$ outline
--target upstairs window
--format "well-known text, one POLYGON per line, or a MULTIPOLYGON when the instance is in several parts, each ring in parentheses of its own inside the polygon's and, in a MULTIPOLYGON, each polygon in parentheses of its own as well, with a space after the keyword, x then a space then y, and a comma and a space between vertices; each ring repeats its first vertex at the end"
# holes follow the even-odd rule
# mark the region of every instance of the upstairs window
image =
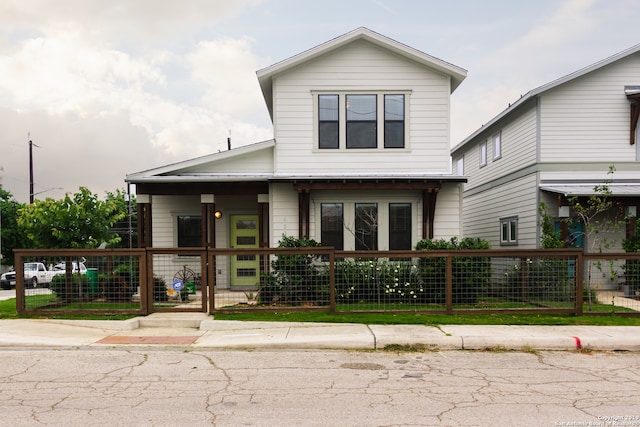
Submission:
POLYGON ((487 164, 487 144, 488 143, 484 142, 480 144, 479 149, 479 163, 480 167, 486 166, 487 164))
POLYGON ((502 153, 501 142, 501 132, 496 133, 498 134, 493 135, 492 139, 493 141, 493 159, 496 160, 500 158, 501 158, 502 153))
POLYGON ((404 137, 405 133, 404 124, 405 123, 404 116, 404 95, 398 94, 392 94, 388 95, 384 95, 384 148, 404 148, 404 137))
POLYGON ((459 176, 464 176, 464 157, 461 157, 457 159, 456 168, 456 174, 459 176))
POLYGON ((377 95, 346 95, 346 148, 377 148, 377 95))
POLYGON ((409 100, 411 91, 390 92, 380 91, 369 93, 354 93, 344 92, 322 93, 312 93, 314 101, 314 147, 321 150, 367 150, 408 149, 410 144, 407 135, 409 127, 410 105, 409 100))
POLYGON ((318 130, 319 148, 326 149, 335 149, 339 148, 339 96, 332 94, 318 95, 318 109, 319 125, 318 130))

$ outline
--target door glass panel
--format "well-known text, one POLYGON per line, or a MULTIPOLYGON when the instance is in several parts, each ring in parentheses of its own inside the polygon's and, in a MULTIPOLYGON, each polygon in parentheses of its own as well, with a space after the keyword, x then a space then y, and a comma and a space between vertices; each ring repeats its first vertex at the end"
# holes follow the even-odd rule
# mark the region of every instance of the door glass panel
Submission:
POLYGON ((256 275, 256 269, 250 268, 239 268, 236 270, 238 278, 239 277, 255 277, 256 275))
POLYGON ((239 229, 249 229, 253 230, 257 228, 256 221, 254 220, 238 220, 236 224, 236 228, 239 229))
POLYGON ((239 245, 255 245, 256 243, 256 238, 253 236, 238 236, 236 240, 236 244, 239 245))

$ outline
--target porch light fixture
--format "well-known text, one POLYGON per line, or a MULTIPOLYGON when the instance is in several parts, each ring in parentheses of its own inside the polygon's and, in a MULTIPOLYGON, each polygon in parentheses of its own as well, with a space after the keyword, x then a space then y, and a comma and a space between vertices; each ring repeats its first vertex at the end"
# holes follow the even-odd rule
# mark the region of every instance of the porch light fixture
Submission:
POLYGON ((566 218, 570 216, 570 206, 560 206, 558 210, 558 216, 561 218, 566 218))
POLYGON ((216 210, 214 213, 214 217, 217 219, 223 218, 221 217, 223 216, 221 211, 220 210, 216 210))

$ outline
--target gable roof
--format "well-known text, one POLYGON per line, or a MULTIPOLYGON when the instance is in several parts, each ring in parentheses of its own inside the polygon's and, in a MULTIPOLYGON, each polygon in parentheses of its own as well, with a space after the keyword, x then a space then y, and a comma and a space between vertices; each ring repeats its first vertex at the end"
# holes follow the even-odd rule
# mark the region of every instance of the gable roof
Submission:
POLYGON ((640 52, 640 44, 639 44, 581 69, 577 71, 538 87, 530 91, 513 103, 506 109, 478 129, 454 147, 451 151, 452 154, 464 147, 469 142, 498 121, 506 116, 513 113, 530 100, 544 93, 573 80, 595 71, 627 57, 640 52))
POLYGON ((269 149, 275 146, 275 140, 269 140, 260 142, 187 160, 128 175, 126 177, 125 182, 131 183, 156 182, 170 182, 210 180, 214 177, 221 181, 231 180, 238 181, 245 179, 256 180, 254 179, 265 180, 274 173, 264 173, 246 172, 230 173, 226 172, 215 174, 215 164, 269 149), (202 173, 192 171, 202 169, 208 169, 204 166, 213 166, 209 169, 213 172, 202 173))
POLYGON ((364 27, 361 27, 289 58, 257 71, 257 75, 264 98, 271 117, 273 118, 272 79, 276 76, 293 68, 303 63, 314 59, 344 46, 357 40, 365 40, 424 66, 442 73, 451 78, 451 93, 455 90, 466 77, 467 71, 461 68, 382 35, 364 27))

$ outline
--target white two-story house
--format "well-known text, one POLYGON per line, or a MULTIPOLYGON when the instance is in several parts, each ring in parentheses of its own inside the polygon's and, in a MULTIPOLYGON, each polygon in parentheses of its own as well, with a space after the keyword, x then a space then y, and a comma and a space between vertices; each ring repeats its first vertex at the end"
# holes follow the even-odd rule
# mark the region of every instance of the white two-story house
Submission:
MULTIPOLYGON (((601 250, 596 241, 587 241, 588 236, 571 205, 572 197, 580 197, 583 204, 590 195, 605 194, 595 187, 608 184, 615 207, 604 217, 613 220, 635 215, 640 204, 640 152, 638 118, 640 110, 640 44, 625 51, 530 91, 452 149, 453 173, 468 178, 463 195, 463 236, 490 239, 493 248, 508 247, 527 249, 542 247, 539 208, 544 203, 569 245, 593 251, 601 250), (564 229, 566 222, 561 219, 570 217, 574 220, 570 229, 564 229), (610 174, 610 167, 616 171, 610 174)), ((620 250, 620 243, 630 229, 623 226, 609 229, 609 250, 620 250)))
MULTIPOLYGON (((140 246, 165 247, 203 246, 223 248, 276 247, 282 236, 307 237, 340 250, 411 250, 420 239, 460 236, 463 177, 451 174, 450 157, 450 95, 466 77, 465 70, 364 28, 357 29, 256 72, 273 123, 274 139, 232 149, 207 156, 128 175, 125 181, 136 184, 140 246)), ((257 263, 254 267, 244 265, 240 276, 231 265, 227 278, 230 287, 243 285, 242 275, 254 281, 259 273, 257 263)))

